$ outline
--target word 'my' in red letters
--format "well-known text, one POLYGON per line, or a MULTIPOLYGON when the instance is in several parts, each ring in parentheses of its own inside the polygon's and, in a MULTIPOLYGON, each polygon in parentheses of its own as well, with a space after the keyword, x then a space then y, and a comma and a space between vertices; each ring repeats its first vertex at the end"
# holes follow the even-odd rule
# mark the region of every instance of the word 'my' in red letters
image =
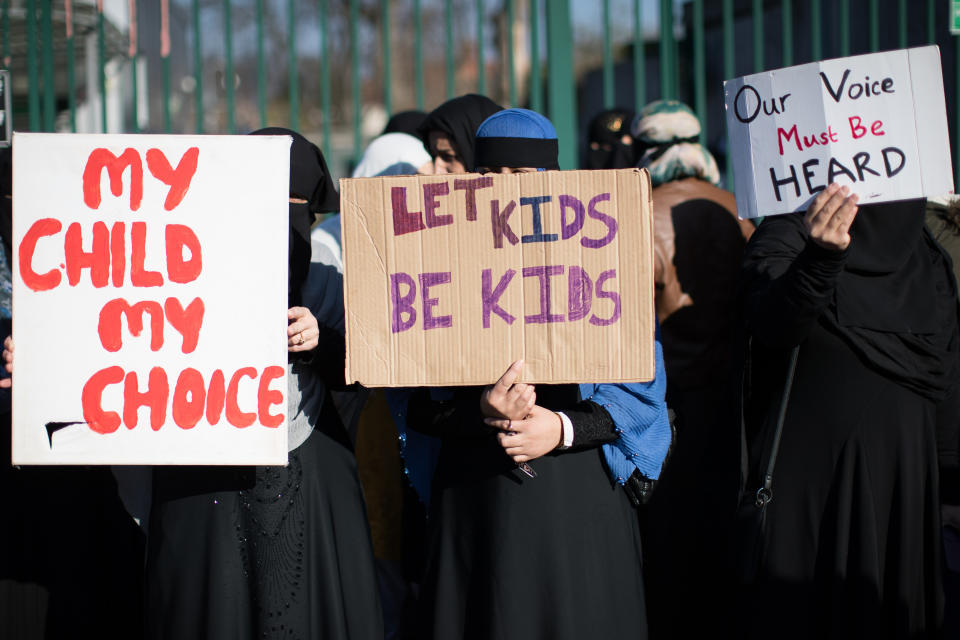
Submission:
MULTIPOLYGON (((128 169, 130 174, 130 211, 137 211, 141 205, 143 193, 143 164, 139 153, 136 149, 128 148, 118 156, 104 148, 97 148, 90 153, 82 177, 84 203, 92 209, 98 209, 101 203, 101 179, 104 168, 108 174, 111 193, 118 198, 123 194, 122 174, 128 169)), ((170 187, 164 203, 165 209, 169 211, 178 206, 185 196, 198 165, 199 149, 194 146, 186 151, 175 169, 171 165, 161 150, 153 148, 148 150, 146 154, 147 166, 153 176, 170 187)))

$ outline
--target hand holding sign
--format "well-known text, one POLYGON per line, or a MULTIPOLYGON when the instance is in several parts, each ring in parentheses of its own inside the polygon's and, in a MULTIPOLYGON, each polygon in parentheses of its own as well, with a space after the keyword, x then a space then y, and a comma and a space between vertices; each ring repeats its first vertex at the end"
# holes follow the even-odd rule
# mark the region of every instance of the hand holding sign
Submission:
POLYGON ((481 396, 480 405, 482 415, 491 418, 503 418, 509 420, 521 420, 527 417, 536 402, 535 386, 522 383, 515 383, 523 368, 523 359, 513 363, 495 384, 486 388, 481 396))
POLYGON ((291 307, 288 311, 288 319, 291 323, 287 326, 288 346, 288 352, 306 352, 318 347, 319 330, 317 320, 310 310, 304 307, 291 307))
POLYGON ((7 336, 3 343, 3 349, 2 356, 5 370, 11 375, 8 377, 0 379, 0 388, 8 389, 12 387, 13 359, 13 351, 14 347, 12 339, 12 336, 7 336))
POLYGON ((485 418, 486 423, 501 430, 498 440, 508 456, 517 464, 522 464, 540 457, 557 448, 562 438, 562 423, 558 414, 538 405, 534 405, 528 415, 522 420, 508 420, 493 418, 485 418))
POLYGON ((833 183, 816 197, 804 216, 804 223, 813 241, 822 248, 837 251, 843 251, 849 246, 850 240, 849 230, 858 211, 857 203, 858 199, 857 194, 851 194, 848 187, 833 183))

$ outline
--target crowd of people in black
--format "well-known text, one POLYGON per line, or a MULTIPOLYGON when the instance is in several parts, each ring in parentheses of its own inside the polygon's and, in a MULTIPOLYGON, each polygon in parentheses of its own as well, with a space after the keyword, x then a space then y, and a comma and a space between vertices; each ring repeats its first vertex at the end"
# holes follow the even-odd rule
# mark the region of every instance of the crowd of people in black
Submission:
MULTIPOLYGON (((319 148, 295 132, 273 128, 253 133, 291 135, 288 308, 288 465, 284 467, 2 468, 3 524, 0 528, 0 634, 5 638, 496 638, 935 638, 960 634, 960 375, 957 289, 960 206, 916 199, 860 207, 849 186, 830 184, 802 212, 768 217, 759 224, 738 219, 734 195, 723 188, 715 159, 699 141, 700 122, 683 103, 662 99, 640 111, 608 110, 592 118, 582 159, 584 169, 646 168, 653 186, 657 377, 650 383, 537 385, 521 382, 523 362, 503 362, 504 375, 486 387, 394 389, 379 394, 344 382, 344 318, 338 194, 319 148), (402 562, 375 557, 365 503, 380 484, 401 485, 402 521, 387 532, 402 540, 402 562), (402 456, 403 473, 369 472, 363 487, 354 451, 359 429, 379 429, 387 455, 402 456)), ((557 133, 548 118, 527 109, 504 109, 486 97, 466 94, 425 113, 398 113, 364 154, 353 176, 549 171, 558 169, 557 133)), ((0 312, 10 333, 11 231, 10 154, 2 166, 0 312)), ((3 359, 12 374, 13 339, 6 339, 3 359)))

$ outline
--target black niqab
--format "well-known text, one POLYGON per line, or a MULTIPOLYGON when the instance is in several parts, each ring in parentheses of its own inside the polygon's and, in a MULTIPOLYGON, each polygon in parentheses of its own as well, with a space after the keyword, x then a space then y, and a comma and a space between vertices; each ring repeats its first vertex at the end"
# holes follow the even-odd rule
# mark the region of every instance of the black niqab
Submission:
POLYGON ((311 252, 310 232, 317 213, 332 212, 339 210, 339 197, 320 149, 301 135, 291 130, 277 127, 272 127, 253 131, 251 135, 290 135, 293 139, 290 151, 290 177, 289 196, 304 199, 307 203, 289 203, 289 245, 288 306, 299 306, 301 302, 301 289, 309 271, 311 252))
POLYGON ((12 149, 8 147, 0 149, 0 240, 3 244, 8 264, 12 266, 12 201, 11 197, 12 193, 12 149))
POLYGON ((636 165, 636 154, 632 144, 623 144, 622 137, 630 134, 630 128, 634 115, 632 111, 621 109, 614 109, 601 112, 591 120, 588 129, 588 145, 586 161, 586 169, 612 169, 629 168, 636 165), (596 149, 591 148, 592 143, 597 143, 601 147, 596 149), (610 148, 604 149, 604 144, 610 148))
POLYGON ((419 137, 423 140, 425 148, 432 153, 430 146, 429 135, 431 131, 441 131, 449 137, 464 165, 468 170, 474 166, 475 133, 482 122, 492 114, 503 109, 487 97, 476 94, 468 94, 447 101, 430 113, 418 129, 419 137))
POLYGON ((409 110, 396 113, 389 119, 381 135, 392 133, 404 133, 415 137, 419 137, 418 129, 423 123, 427 117, 427 113, 419 110, 409 110))

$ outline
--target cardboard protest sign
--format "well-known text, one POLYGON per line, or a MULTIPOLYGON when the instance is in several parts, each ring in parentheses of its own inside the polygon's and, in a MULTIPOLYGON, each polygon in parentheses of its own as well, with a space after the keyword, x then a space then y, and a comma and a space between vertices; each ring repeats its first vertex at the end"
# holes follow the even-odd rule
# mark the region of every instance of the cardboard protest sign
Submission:
POLYGON ((942 195, 953 191, 953 179, 939 50, 935 45, 817 62, 747 76, 724 82, 725 102, 739 217, 748 218, 805 210, 816 194, 832 182, 848 185, 863 204, 942 195))
POLYGON ((24 464, 286 464, 287 282, 289 137, 15 134, 13 197, 13 305, 14 311, 13 462, 24 464))
POLYGON ((347 316, 347 379, 372 386, 460 385, 493 383, 517 359, 524 358, 523 380, 541 383, 643 381, 654 378, 654 329, 652 211, 649 174, 641 169, 613 171, 542 172, 505 175, 464 175, 349 179, 341 181, 341 216, 345 269, 345 308, 347 316))

